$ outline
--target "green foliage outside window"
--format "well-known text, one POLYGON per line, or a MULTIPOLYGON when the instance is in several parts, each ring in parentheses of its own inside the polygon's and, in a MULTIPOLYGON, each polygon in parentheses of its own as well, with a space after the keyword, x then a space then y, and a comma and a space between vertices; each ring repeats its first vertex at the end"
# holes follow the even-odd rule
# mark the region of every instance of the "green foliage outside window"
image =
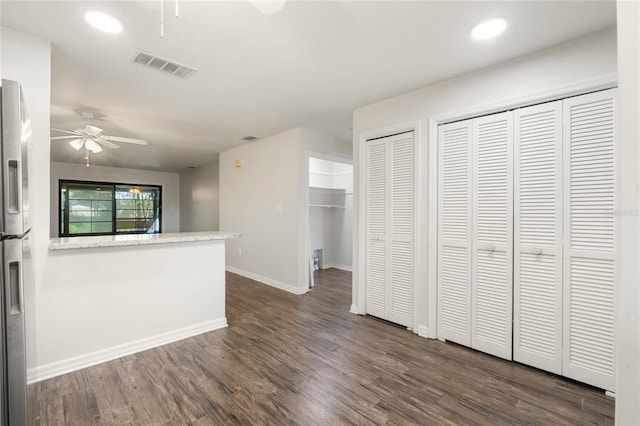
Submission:
POLYGON ((161 188, 157 186, 67 181, 60 181, 60 236, 117 234, 122 233, 155 233, 160 232, 160 214, 161 188))

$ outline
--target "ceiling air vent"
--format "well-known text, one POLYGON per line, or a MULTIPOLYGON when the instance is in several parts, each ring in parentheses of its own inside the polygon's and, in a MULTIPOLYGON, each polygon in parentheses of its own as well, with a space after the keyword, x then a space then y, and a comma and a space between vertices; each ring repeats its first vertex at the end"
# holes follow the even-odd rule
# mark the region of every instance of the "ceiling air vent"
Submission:
POLYGON ((184 79, 190 78, 197 70, 196 68, 167 59, 159 57, 143 51, 139 50, 133 58, 133 62, 143 65, 147 67, 159 70, 172 75, 180 77, 184 79))
POLYGON ((249 141, 254 141, 260 138, 253 136, 247 136, 243 138, 242 139, 242 140, 249 141))

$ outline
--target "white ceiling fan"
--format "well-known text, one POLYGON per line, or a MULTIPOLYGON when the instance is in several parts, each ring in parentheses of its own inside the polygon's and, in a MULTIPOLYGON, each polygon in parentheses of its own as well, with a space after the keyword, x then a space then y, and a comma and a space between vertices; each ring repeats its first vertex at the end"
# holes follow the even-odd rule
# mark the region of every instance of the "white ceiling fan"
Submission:
POLYGON ((95 154, 101 152, 103 148, 116 149, 120 146, 112 142, 127 143, 141 145, 146 145, 149 143, 145 140, 125 137, 102 135, 103 129, 88 123, 94 117, 93 113, 85 112, 81 115, 86 119, 87 123, 83 129, 75 129, 71 131, 67 130, 53 128, 50 130, 54 131, 69 134, 65 136, 57 136, 51 137, 51 140, 60 140, 73 139, 68 142, 74 149, 79 150, 84 147, 88 151, 95 154))

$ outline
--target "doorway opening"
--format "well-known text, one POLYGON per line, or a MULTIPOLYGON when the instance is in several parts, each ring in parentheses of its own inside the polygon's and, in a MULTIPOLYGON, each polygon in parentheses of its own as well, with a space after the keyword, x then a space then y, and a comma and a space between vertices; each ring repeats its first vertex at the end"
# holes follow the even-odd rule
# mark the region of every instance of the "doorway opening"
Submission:
POLYGON ((347 285, 351 291, 351 283, 353 235, 353 167, 350 160, 337 157, 309 155, 308 160, 308 197, 309 273, 309 284, 311 289, 317 285, 347 285))

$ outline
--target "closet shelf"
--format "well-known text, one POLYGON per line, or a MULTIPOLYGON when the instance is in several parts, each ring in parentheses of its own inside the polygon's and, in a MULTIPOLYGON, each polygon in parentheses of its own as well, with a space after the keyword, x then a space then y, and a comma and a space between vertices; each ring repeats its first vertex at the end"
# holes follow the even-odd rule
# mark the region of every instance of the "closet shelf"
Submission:
POLYGON ((310 187, 308 202, 310 206, 315 207, 340 208, 345 208, 346 189, 332 188, 328 188, 310 187))

